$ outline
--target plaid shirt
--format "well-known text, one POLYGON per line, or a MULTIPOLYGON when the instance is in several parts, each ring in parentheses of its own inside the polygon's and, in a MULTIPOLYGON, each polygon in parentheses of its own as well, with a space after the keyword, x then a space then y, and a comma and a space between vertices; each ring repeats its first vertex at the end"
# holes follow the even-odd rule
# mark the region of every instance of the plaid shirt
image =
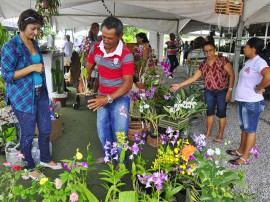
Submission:
MULTIPOLYGON (((19 79, 15 80, 13 79, 14 77, 15 71, 22 69, 30 65, 32 65, 31 56, 29 49, 25 46, 19 35, 17 35, 6 43, 4 45, 2 48, 2 57, 1 61, 2 69, 2 76, 6 84, 6 101, 7 105, 11 105, 17 110, 28 113, 34 113, 34 93, 35 89, 33 72, 19 79)), ((36 41, 33 41, 34 46, 41 58, 41 63, 44 63, 40 50, 36 41)), ((42 77, 44 86, 46 86, 45 74, 44 71, 41 75, 42 77)))

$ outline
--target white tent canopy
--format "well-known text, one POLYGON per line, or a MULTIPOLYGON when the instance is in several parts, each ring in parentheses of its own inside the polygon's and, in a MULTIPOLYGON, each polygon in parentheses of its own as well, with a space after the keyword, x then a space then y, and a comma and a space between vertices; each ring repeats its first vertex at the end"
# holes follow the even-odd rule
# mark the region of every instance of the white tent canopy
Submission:
MULTIPOLYGON (((89 26, 93 22, 102 22, 105 17, 109 15, 108 9, 115 16, 119 18, 126 24, 158 32, 164 33, 177 32, 187 23, 187 19, 190 19, 210 24, 228 27, 236 27, 240 17, 236 15, 222 15, 214 13, 215 0, 130 0, 106 0, 105 3, 107 11, 101 0, 61 0, 60 16, 53 16, 53 22, 57 27, 57 29, 77 28, 78 27, 89 26)), ((243 19, 246 25, 257 23, 270 21, 269 13, 270 11, 270 0, 244 0, 244 6, 243 19)), ((5 0, 0 0, 0 14, 4 19, 9 18, 18 17, 21 12, 26 9, 35 7, 36 0, 13 0, 9 1, 5 0)))

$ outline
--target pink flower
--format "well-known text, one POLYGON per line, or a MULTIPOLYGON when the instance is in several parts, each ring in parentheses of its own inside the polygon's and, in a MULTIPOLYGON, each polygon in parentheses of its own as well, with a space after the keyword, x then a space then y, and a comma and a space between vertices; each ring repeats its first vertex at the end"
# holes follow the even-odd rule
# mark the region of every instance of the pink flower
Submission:
POLYGON ((4 162, 3 165, 9 167, 13 165, 9 162, 4 162))
POLYGON ((56 189, 61 189, 62 185, 62 183, 61 179, 57 178, 55 180, 55 185, 56 189))
POLYGON ((18 153, 16 156, 17 158, 24 159, 25 158, 23 154, 22 153, 18 153))
POLYGON ((72 193, 70 196, 70 201, 73 202, 78 201, 79 196, 75 193, 72 193))

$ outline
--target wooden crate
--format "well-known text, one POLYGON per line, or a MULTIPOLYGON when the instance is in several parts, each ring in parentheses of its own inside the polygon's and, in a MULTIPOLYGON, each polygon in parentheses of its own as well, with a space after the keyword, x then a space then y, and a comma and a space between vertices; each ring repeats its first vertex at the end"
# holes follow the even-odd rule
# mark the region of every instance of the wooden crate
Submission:
POLYGON ((232 15, 242 15, 243 7, 243 3, 244 2, 240 1, 237 3, 229 1, 227 1, 227 7, 226 14, 229 15, 229 14, 232 15))
POLYGON ((215 13, 218 14, 226 14, 227 8, 227 0, 216 0, 215 5, 215 13))
POLYGON ((219 14, 232 15, 241 15, 243 10, 243 4, 242 0, 238 0, 238 2, 235 2, 231 0, 216 0, 215 5, 215 13, 219 14))

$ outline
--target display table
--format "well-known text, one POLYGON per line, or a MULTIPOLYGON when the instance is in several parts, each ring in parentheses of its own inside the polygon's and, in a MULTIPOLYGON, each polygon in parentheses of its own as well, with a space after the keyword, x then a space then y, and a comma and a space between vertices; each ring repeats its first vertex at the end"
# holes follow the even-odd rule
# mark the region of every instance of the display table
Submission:
MULTIPOLYGON (((45 69, 46 79, 47 87, 50 100, 51 98, 52 100, 52 95, 54 91, 56 91, 53 84, 51 68, 55 68, 55 62, 57 58, 59 58, 61 63, 61 68, 63 72, 63 76, 64 74, 63 62, 64 54, 62 53, 49 53, 47 54, 43 54, 44 63, 45 69)), ((61 84, 64 85, 64 84, 65 83, 61 84)), ((64 82, 64 79, 63 80, 64 82)))

